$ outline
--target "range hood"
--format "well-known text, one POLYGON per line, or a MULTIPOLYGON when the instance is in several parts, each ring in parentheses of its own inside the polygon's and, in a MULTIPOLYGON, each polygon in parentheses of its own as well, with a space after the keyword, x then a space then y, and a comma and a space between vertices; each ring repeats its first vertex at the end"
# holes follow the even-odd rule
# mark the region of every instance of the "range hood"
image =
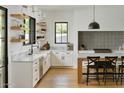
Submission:
POLYGON ((112 50, 110 49, 92 49, 96 52, 94 53, 112 53, 112 50))

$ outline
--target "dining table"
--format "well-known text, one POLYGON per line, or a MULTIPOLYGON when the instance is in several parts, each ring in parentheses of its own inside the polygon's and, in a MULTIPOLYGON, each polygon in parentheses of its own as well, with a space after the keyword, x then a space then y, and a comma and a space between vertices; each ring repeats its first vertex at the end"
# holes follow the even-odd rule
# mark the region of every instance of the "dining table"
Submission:
MULTIPOLYGON (((77 61, 77 77, 78 81, 77 79, 78 83, 83 83, 83 70, 84 70, 83 66, 83 62, 86 62, 87 60, 87 58, 85 57, 79 57, 77 61)), ((105 60, 105 58, 101 58, 100 57, 99 62, 104 62, 105 60)), ((117 61, 121 61, 121 58, 118 58, 117 61)))

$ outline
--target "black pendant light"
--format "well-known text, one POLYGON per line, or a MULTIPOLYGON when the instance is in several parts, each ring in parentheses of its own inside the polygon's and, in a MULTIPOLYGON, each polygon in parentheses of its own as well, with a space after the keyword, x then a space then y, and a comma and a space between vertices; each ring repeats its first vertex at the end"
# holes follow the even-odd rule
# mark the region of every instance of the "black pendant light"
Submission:
POLYGON ((88 27, 90 29, 100 29, 100 25, 95 21, 95 4, 93 7, 93 22, 90 23, 88 27))

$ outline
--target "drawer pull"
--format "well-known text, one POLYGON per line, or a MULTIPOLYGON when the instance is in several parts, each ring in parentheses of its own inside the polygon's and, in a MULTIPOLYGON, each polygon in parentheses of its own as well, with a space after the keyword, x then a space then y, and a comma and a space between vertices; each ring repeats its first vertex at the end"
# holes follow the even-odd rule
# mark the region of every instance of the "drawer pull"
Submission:
POLYGON ((37 78, 34 80, 37 81, 37 78))
POLYGON ((35 69, 35 72, 37 72, 37 69, 35 69))
POLYGON ((46 60, 45 63, 46 65, 46 60))

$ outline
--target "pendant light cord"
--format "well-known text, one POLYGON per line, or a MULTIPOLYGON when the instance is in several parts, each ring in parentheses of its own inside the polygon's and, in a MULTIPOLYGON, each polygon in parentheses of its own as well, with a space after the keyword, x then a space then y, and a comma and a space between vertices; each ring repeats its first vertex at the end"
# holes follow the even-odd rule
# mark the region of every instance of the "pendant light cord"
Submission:
POLYGON ((93 5, 93 20, 95 23, 95 5, 93 5))
POLYGON ((88 27, 90 29, 100 29, 100 27, 99 23, 95 22, 95 5, 92 6, 93 10, 92 13, 93 11, 93 22, 90 23, 88 27))

